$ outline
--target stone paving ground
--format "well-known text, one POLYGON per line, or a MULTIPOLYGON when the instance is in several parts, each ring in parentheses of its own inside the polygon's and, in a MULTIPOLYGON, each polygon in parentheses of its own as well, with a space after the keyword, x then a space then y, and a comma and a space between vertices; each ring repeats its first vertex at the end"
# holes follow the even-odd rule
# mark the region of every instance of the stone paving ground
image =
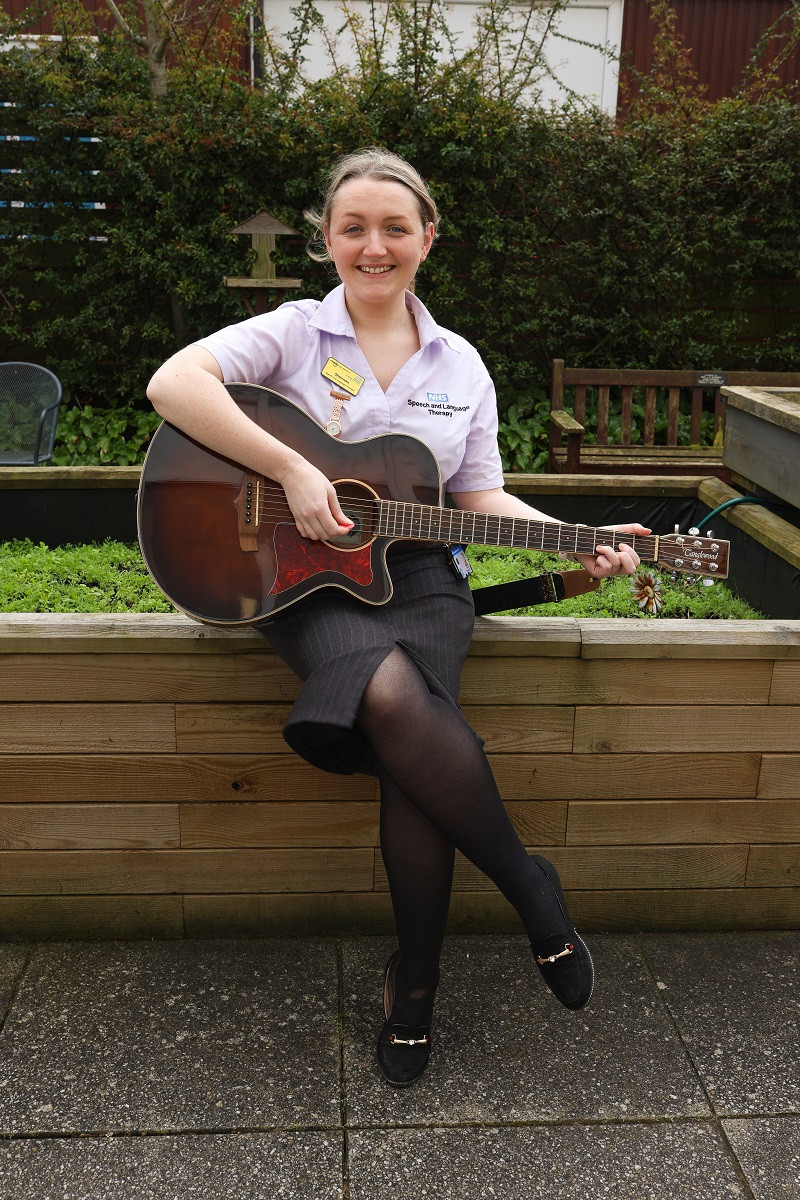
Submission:
POLYGON ((0 944, 0 1200, 295 1200, 790 1200, 800 1200, 800 932, 601 935, 590 939, 599 979, 591 1006, 577 1015, 562 1009, 540 981, 523 937, 453 937, 447 941, 430 1070, 412 1089, 395 1090, 380 1080, 373 1052, 381 1018, 383 968, 393 944, 386 938, 0 944))

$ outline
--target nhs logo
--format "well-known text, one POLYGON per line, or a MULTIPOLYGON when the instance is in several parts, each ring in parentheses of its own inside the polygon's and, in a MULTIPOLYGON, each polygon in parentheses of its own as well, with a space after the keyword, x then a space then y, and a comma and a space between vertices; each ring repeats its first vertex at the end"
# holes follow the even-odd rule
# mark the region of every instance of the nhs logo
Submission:
POLYGON ((442 404, 448 402, 449 398, 448 393, 437 393, 427 392, 427 400, 431 403, 442 404))

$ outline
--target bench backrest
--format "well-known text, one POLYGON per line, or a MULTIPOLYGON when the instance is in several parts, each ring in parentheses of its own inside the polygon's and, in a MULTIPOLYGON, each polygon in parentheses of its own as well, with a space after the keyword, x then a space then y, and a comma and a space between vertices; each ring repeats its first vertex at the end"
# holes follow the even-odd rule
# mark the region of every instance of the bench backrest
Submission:
POLYGON ((643 389, 644 411, 640 437, 635 439, 637 444, 652 446, 655 442, 657 410, 666 404, 665 446, 676 447, 679 443, 679 414, 682 394, 688 401, 690 414, 688 443, 699 445, 702 438, 702 416, 705 407, 713 405, 715 438, 722 428, 724 420, 724 398, 721 393, 722 386, 800 386, 800 372, 781 372, 625 370, 565 367, 564 360, 557 359, 551 364, 551 409, 564 409, 565 388, 574 389, 574 419, 584 426, 586 419, 587 388, 596 389, 597 411, 597 445, 609 445, 609 419, 613 401, 619 404, 620 420, 619 446, 630 446, 632 442, 634 389, 643 389))

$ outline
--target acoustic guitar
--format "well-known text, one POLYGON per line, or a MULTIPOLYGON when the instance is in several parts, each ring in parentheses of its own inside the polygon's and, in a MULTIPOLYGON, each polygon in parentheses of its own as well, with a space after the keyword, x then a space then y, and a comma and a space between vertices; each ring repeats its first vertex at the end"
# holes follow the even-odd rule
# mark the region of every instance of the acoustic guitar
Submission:
POLYGON ((720 578, 727 577, 729 542, 681 535, 631 535, 588 526, 499 516, 442 507, 442 482, 436 457, 421 440, 406 434, 390 434, 354 442, 340 441, 286 398, 262 386, 236 383, 226 388, 241 410, 259 426, 312 462, 334 485, 341 507, 354 526, 346 534, 325 542, 308 540, 298 533, 281 485, 207 449, 165 421, 154 434, 144 463, 138 497, 138 532, 144 561, 155 582, 175 606, 202 623, 231 626, 255 624, 324 587, 341 588, 368 604, 385 604, 394 590, 386 561, 387 547, 396 540, 470 544, 592 554, 598 545, 631 544, 642 560, 683 572, 720 578))

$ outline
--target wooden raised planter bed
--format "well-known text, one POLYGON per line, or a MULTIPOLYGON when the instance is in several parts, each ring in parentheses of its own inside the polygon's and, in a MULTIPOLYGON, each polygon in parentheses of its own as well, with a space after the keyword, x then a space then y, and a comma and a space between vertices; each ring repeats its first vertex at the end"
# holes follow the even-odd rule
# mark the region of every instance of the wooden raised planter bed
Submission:
MULTIPOLYGON (((298 683, 256 633, 210 629, 178 616, 11 615, 0 617, 0 771, 0 938, 196 936, 390 930, 390 904, 378 844, 378 803, 373 778, 324 775, 288 753, 279 731, 298 683)), ((488 618, 479 619, 464 676, 462 703, 485 740, 502 791, 525 843, 551 856, 561 871, 579 925, 585 929, 797 927, 800 923, 800 621, 724 622, 488 618)), ((451 924, 456 931, 518 930, 517 918, 494 889, 463 860, 458 861, 451 924)))
MULTIPOLYGON (((109 537, 130 542, 136 539, 136 493, 141 469, 135 467, 47 467, 39 468, 0 468, 0 527, 4 539, 27 537, 53 546, 69 542, 90 542, 109 537)), ((637 520, 667 534, 678 521, 684 531, 722 503, 741 494, 718 479, 700 476, 520 475, 506 475, 507 489, 531 500, 534 505, 560 519, 597 525, 637 520)), ((800 617, 800 530, 768 509, 744 506, 730 509, 713 524, 716 535, 732 540, 730 585, 736 593, 767 616, 783 619, 800 617)))
POLYGON ((722 389, 727 398, 727 425, 724 461, 732 473, 749 484, 761 487, 800 509, 800 475, 797 470, 800 459, 800 388, 741 388, 722 389))

